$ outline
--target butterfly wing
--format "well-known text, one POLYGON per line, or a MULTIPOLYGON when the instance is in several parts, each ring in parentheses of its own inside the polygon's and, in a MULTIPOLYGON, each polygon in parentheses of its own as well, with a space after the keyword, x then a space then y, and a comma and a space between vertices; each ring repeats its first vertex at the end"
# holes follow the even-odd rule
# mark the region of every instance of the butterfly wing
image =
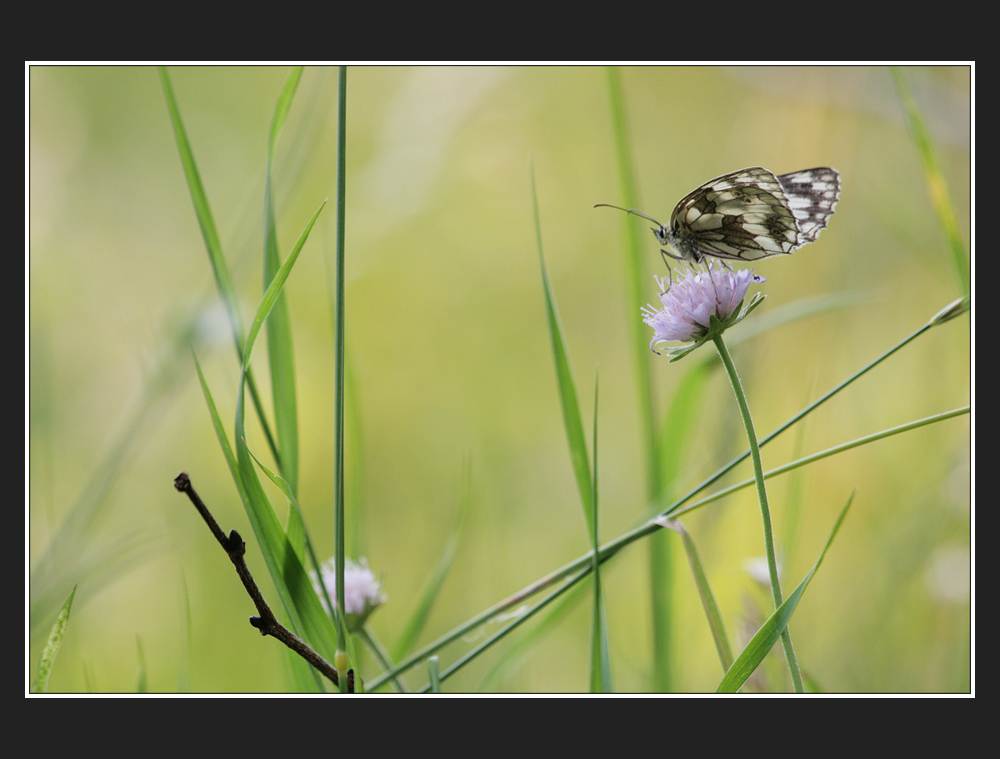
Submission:
POLYGON ((751 261, 771 256, 787 254, 816 238, 832 213, 839 196, 839 174, 831 168, 810 169, 779 176, 761 167, 751 167, 710 180, 683 198, 674 209, 669 228, 657 230, 657 236, 662 244, 669 245, 680 258, 698 263, 707 255, 732 260, 751 261))
POLYGON ((789 202, 789 206, 799 223, 801 235, 801 241, 797 247, 813 241, 818 237, 820 231, 825 227, 837 204, 840 192, 840 177, 837 171, 828 167, 819 167, 778 176, 777 178, 789 202))

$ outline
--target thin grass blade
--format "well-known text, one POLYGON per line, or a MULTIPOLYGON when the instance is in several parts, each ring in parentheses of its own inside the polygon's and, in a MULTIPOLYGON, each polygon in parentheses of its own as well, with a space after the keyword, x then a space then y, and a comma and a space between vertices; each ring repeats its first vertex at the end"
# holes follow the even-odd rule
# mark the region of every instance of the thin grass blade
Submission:
MULTIPOLYGON (((189 190, 214 274, 218 291, 227 311, 238 357, 242 359, 244 351, 242 334, 243 330, 236 291, 224 257, 220 240, 211 210, 183 124, 166 69, 160 66, 159 72, 176 141, 189 190)), ((247 380, 255 410, 273 455, 278 462, 280 457, 270 426, 263 411, 253 374, 248 372, 247 380)))
MULTIPOLYGON (((649 359, 648 332, 639 315, 648 298, 647 289, 653 285, 648 277, 647 249, 640 243, 640 226, 625 221, 623 249, 623 268, 625 277, 627 322, 630 326, 630 343, 636 381, 639 419, 642 426, 642 442, 645 454, 646 490, 648 502, 656 502, 663 494, 663 488, 673 480, 665 470, 671 459, 664 451, 664 438, 658 435, 653 398, 653 367, 649 359)), ((672 541, 654 538, 649 547, 649 584, 652 596, 653 690, 665 692, 672 690, 672 664, 671 660, 674 599, 672 541)), ((607 67, 607 75, 612 141, 621 192, 620 201, 627 209, 640 207, 628 127, 628 115, 619 67, 607 67)))
MULTIPOLYGON (((254 467, 253 460, 245 441, 243 406, 244 393, 242 383, 237 403, 235 431, 238 476, 245 507, 270 573, 291 621, 294 631, 308 641, 326 658, 332 660, 337 649, 332 622, 323 609, 295 549, 291 544, 261 486, 254 467)), ((291 252, 265 293, 258 308, 245 344, 244 357, 244 371, 247 367, 258 334, 281 290, 323 206, 321 205, 314 214, 291 252)))
POLYGON ((575 476, 588 527, 588 535, 594 530, 590 505, 594 503, 589 460, 577 396, 566 352, 561 324, 543 256, 539 212, 533 172, 532 171, 531 185, 537 245, 539 255, 547 318, 556 370, 558 390, 563 414, 564 427, 566 431, 575 476))
POLYGON ((238 475, 237 462, 218 411, 197 357, 194 356, 195 365, 205 400, 208 406, 213 426, 231 474, 238 483, 238 475))
POLYGON ((439 669, 439 659, 436 655, 428 658, 428 666, 429 688, 430 692, 437 694, 441 693, 441 685, 439 669))
MULTIPOLYGON (((195 358, 196 368, 216 434, 242 501, 248 514, 257 540, 270 570, 272 562, 267 562, 270 553, 265 550, 260 534, 265 530, 272 536, 268 542, 282 546, 281 555, 285 550, 282 541, 285 537, 284 532, 277 523, 277 531, 266 515, 258 521, 253 517, 259 510, 249 507, 251 496, 244 484, 239 464, 226 435, 225 430, 197 358, 195 358)), ((286 656, 294 686, 299 690, 311 690, 324 693, 325 689, 317 673, 300 658, 293 655, 292 659, 286 656)), ((288 609, 287 598, 290 594, 282 583, 275 583, 283 604, 288 609)), ((296 626, 294 619, 292 625, 294 631, 302 637, 302 625, 296 626)), ((285 563, 280 558, 275 562, 279 567, 285 563)), ((295 553, 289 541, 287 551, 295 553)), ((278 520, 271 510, 275 525, 278 520)), ((242 415, 242 407, 238 411, 242 415)))
POLYGON ((418 593, 416 607, 393 650, 393 659, 398 661, 405 657, 412 649, 428 618, 446 577, 453 564, 459 545, 461 534, 471 509, 471 468, 467 465, 463 472, 462 494, 460 498, 458 520, 431 574, 418 593))
POLYGON ((278 270, 264 294, 258 307, 244 346, 243 364, 245 373, 249 365, 250 357, 258 335, 263 324, 271 312, 286 282, 291 270, 326 202, 325 199, 316 210, 304 229, 289 255, 278 270))
POLYGON ((791 595, 782 603, 754 636, 730 668, 718 686, 717 693, 736 693, 741 687, 780 638, 806 588, 821 564, 834 538, 843 522, 854 496, 852 492, 841 512, 822 551, 813 567, 791 595))
MULTIPOLYGON (((245 383, 241 382, 237 402, 235 429, 236 452, 234 477, 257 541, 294 632, 304 638, 325 658, 332 659, 335 652, 332 624, 323 609, 295 549, 290 542, 262 488, 254 467, 253 459, 245 442, 244 415, 244 391, 245 383)), ((279 269, 259 305, 244 346, 243 377, 247 374, 248 364, 259 331, 273 306, 323 206, 321 205, 313 216, 286 260, 279 269)), ((323 690, 317 674, 313 673, 316 689, 323 690)))
POLYGON ((715 599, 695 545, 688 532, 678 520, 667 518, 656 518, 656 522, 678 533, 682 538, 687 557, 717 651, 723 671, 727 671, 733 663, 733 655, 722 617, 715 599))

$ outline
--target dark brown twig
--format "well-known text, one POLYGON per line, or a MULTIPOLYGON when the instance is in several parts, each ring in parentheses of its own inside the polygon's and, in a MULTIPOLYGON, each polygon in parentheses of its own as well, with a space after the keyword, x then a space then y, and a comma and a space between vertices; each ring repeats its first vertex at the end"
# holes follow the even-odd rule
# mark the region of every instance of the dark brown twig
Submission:
MULTIPOLYGON (((182 471, 175 479, 174 484, 176 489, 188 496, 232 561, 241 580, 252 600, 260 616, 250 617, 250 624, 264 635, 271 635, 293 650, 339 687, 338 672, 332 665, 300 638, 282 625, 275 617, 256 584, 243 557, 246 552, 246 544, 235 529, 227 537, 192 486, 188 474, 182 471)), ((349 690, 353 691, 353 670, 348 672, 348 682, 349 690)))

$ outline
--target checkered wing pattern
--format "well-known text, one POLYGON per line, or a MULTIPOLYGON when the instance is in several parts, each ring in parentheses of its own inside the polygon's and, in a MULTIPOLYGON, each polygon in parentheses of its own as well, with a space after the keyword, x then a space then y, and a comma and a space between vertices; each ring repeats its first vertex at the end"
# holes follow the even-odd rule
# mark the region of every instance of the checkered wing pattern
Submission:
POLYGON ((674 258, 699 263, 706 256, 746 261, 787 254, 815 240, 834 212, 840 193, 839 172, 824 166, 777 176, 762 167, 752 167, 718 177, 704 184, 683 198, 674 209, 669 226, 653 230, 660 244, 670 248, 674 258))

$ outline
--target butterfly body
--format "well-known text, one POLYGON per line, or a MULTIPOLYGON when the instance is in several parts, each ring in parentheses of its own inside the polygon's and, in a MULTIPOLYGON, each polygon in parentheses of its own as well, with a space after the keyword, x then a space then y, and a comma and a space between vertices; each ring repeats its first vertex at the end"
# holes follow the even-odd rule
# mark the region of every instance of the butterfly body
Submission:
POLYGON ((772 256, 788 254, 817 238, 833 213, 840 194, 840 174, 832 168, 821 167, 780 175, 760 167, 751 167, 718 177, 704 184, 683 198, 674 209, 668 227, 637 211, 630 211, 658 224, 653 230, 657 241, 668 249, 662 252, 678 260, 700 263, 706 256, 732 260, 751 261, 772 256))

